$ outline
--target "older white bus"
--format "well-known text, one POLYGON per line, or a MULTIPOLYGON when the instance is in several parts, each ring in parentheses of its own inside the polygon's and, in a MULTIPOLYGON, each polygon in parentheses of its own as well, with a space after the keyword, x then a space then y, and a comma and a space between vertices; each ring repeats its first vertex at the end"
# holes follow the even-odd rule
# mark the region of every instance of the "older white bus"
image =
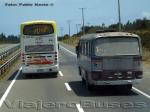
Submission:
POLYGON ((21 44, 22 62, 22 73, 26 74, 29 73, 55 73, 57 74, 59 68, 58 53, 58 45, 56 29, 56 25, 55 21, 28 21, 30 22, 25 22, 21 24, 21 44))
POLYGON ((132 85, 140 82, 142 78, 142 50, 140 37, 134 34, 121 32, 101 32, 103 33, 88 34, 81 37, 77 47, 76 48, 78 62, 79 70, 83 82, 86 82, 86 85, 89 90, 92 89, 93 84, 94 85, 116 85, 120 87, 124 87, 129 90, 132 88, 132 85))

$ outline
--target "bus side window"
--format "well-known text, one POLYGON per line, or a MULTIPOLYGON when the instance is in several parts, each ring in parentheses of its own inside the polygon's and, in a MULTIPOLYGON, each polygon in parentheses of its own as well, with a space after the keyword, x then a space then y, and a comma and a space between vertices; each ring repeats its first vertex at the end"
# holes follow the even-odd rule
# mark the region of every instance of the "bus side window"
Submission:
POLYGON ((86 56, 89 56, 89 42, 86 42, 86 56))
POLYGON ((84 42, 84 55, 86 55, 86 42, 84 42))
POLYGON ((88 45, 89 47, 88 52, 88 56, 90 56, 90 41, 88 45))
POLYGON ((85 54, 84 54, 86 57, 87 53, 87 42, 85 42, 85 54))
POLYGON ((81 54, 83 54, 83 42, 81 42, 81 54))
POLYGON ((89 42, 89 56, 91 56, 91 42, 89 42))
POLYGON ((78 47, 78 54, 81 54, 82 50, 82 48, 81 44, 82 46, 81 42, 79 42, 78 47))
POLYGON ((82 42, 82 55, 84 55, 84 51, 85 47, 84 49, 85 45, 84 47, 84 42, 82 42))
POLYGON ((90 42, 88 42, 88 55, 90 58, 90 42))
POLYGON ((79 46, 79 54, 83 53, 82 52, 82 45, 80 41, 79 46))

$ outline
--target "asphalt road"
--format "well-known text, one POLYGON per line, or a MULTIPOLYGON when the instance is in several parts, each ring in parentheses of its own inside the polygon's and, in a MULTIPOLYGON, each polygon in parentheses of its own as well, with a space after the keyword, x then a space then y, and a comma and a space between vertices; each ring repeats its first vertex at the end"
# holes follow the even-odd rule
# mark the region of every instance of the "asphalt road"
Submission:
POLYGON ((123 90, 119 90, 113 87, 99 87, 95 88, 93 92, 89 92, 81 82, 81 79, 78 73, 76 55, 74 52, 74 49, 67 45, 63 45, 63 48, 61 45, 59 54, 60 58, 60 72, 57 78, 50 74, 39 74, 41 75, 32 74, 32 76, 24 77, 21 73, 21 68, 13 74, 13 76, 7 81, 12 82, 8 86, 7 90, 4 93, 0 100, 0 112, 150 112, 150 83, 149 84, 150 77, 148 72, 149 68, 144 68, 145 72, 144 73, 144 77, 143 81, 140 85, 136 85, 131 91, 127 93, 123 90))
POLYGON ((0 49, 10 46, 12 44, 1 44, 0 47, 0 49))

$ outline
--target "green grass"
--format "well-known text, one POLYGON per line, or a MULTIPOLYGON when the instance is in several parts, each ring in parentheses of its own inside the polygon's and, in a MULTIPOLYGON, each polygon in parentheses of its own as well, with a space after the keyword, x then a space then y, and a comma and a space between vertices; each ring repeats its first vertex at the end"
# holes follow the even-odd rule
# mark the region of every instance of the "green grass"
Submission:
POLYGON ((74 47, 76 46, 79 40, 79 37, 71 37, 69 38, 61 41, 64 43, 70 45, 74 47))

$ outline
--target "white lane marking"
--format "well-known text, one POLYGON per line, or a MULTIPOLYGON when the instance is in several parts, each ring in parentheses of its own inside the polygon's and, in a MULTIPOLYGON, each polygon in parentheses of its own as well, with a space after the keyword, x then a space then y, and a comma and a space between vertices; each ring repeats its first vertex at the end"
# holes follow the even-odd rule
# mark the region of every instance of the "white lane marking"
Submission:
POLYGON ((62 78, 63 77, 63 73, 60 71, 59 70, 59 74, 62 78))
POLYGON ((68 91, 71 91, 71 88, 68 83, 65 83, 65 85, 68 91))
POLYGON ((62 48, 73 55, 76 56, 76 54, 67 49, 62 46, 60 47, 62 48))
POLYGON ((80 104, 76 104, 76 106, 79 112, 84 112, 84 111, 80 104))
POLYGON ((150 95, 147 94, 138 89, 134 87, 131 88, 141 94, 150 99, 150 95))
POLYGON ((10 91, 16 80, 20 73, 22 69, 22 67, 20 67, 20 68, 13 80, 9 86, 0 100, 0 108, 1 108, 3 103, 8 95, 8 94, 10 91))
MULTIPOLYGON (((132 87, 133 89, 134 90, 138 92, 146 97, 150 99, 150 95, 147 94, 138 89, 134 87, 132 87)), ((61 46, 62 48, 74 55, 76 55, 76 54, 61 46)))

